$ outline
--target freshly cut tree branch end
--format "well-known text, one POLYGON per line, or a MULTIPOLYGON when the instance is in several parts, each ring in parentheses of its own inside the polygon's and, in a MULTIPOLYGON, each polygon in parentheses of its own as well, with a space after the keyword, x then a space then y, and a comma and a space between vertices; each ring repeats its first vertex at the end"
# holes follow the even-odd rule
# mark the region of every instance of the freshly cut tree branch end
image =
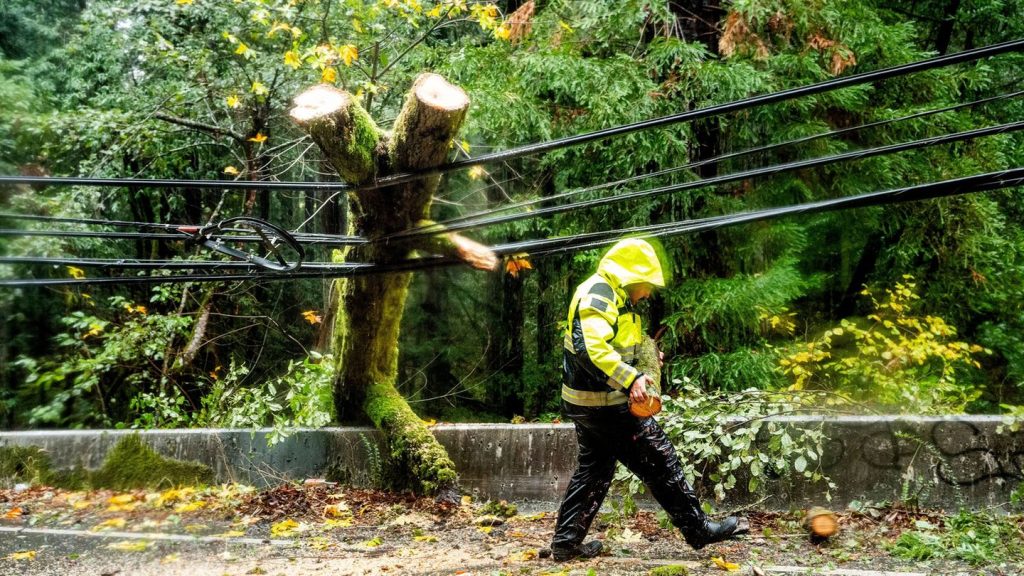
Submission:
POLYGON ((474 268, 481 270, 490 271, 496 269, 498 265, 498 258, 491 249, 486 246, 475 241, 455 233, 451 233, 447 235, 449 240, 454 247, 459 258, 474 268))
POLYGON ((327 85, 322 84, 311 87, 293 99, 295 105, 289 112, 291 118, 308 133, 321 149, 325 157, 346 181, 356 183, 363 182, 372 177, 376 170, 374 152, 382 134, 369 115, 349 93, 327 85))
POLYGON ((463 89, 450 83, 441 76, 433 73, 424 73, 417 78, 413 88, 416 98, 422 103, 438 110, 459 111, 469 106, 469 98, 463 89))
POLYGON ((351 98, 348 93, 328 85, 322 84, 308 89, 293 99, 294 107, 290 112, 290 116, 301 125, 314 119, 333 114, 348 107, 351 98))

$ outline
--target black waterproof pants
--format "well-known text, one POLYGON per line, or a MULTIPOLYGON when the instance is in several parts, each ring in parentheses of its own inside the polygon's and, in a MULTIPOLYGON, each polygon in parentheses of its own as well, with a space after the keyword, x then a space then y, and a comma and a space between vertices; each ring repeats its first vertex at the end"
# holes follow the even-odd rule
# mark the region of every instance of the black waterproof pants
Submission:
POLYGON ((686 535, 703 531, 707 521, 698 499, 687 482, 676 452, 664 432, 653 418, 639 419, 631 414, 626 405, 593 408, 576 406, 563 402, 563 410, 574 422, 579 446, 578 467, 571 479, 559 510, 552 545, 558 548, 570 548, 582 543, 608 491, 613 477, 616 461, 620 461, 644 483, 675 525, 686 535))

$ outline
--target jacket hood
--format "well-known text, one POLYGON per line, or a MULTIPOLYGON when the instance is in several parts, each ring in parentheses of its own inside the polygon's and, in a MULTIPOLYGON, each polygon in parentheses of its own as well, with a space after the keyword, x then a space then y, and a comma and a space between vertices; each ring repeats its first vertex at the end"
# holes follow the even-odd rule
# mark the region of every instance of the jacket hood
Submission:
POLYGON ((665 282, 662 267, 655 249, 649 242, 638 238, 631 238, 616 243, 604 256, 601 260, 598 267, 598 273, 608 279, 618 288, 643 282, 649 283, 657 287, 665 287, 665 282))

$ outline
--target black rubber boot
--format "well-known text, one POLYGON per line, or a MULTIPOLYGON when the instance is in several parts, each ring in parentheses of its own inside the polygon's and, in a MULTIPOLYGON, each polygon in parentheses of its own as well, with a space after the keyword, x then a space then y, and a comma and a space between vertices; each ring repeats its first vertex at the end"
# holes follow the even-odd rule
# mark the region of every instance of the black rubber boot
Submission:
POLYGON ((684 533, 685 540, 694 550, 699 550, 710 544, 726 540, 742 534, 746 534, 749 530, 749 523, 746 517, 729 516, 720 522, 705 520, 703 527, 690 530, 684 533))
POLYGON ((565 562, 580 558, 586 559, 595 557, 599 555, 603 548, 602 542, 593 539, 592 541, 569 548, 553 546, 551 549, 553 560, 557 562, 565 562))

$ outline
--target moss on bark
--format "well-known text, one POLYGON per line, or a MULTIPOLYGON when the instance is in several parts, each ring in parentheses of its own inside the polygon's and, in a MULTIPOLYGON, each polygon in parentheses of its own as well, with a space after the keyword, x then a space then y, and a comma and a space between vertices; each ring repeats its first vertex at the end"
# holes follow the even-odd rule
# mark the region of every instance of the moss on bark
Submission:
POLYGON ((656 343, 650 336, 644 335, 643 341, 640 348, 637 364, 637 368, 651 379, 658 390, 661 390, 660 380, 661 376, 661 362, 659 358, 659 351, 656 343))
MULTIPOLYGON (((334 391, 335 410, 341 422, 371 422, 385 433, 392 461, 412 479, 414 490, 450 498, 457 488, 457 475, 451 459, 396 389, 399 327, 412 274, 402 273, 386 275, 355 277, 339 283, 335 292, 340 301, 332 340, 339 362, 334 391)), ((425 74, 416 79, 389 137, 382 133, 354 98, 333 88, 315 87, 298 96, 291 117, 308 131, 333 166, 349 183, 357 185, 389 172, 428 169, 444 162, 469 105, 464 92, 435 75, 425 74)), ((370 238, 409 228, 429 213, 430 201, 440 178, 433 176, 394 186, 357 192, 356 220, 359 231, 370 238)), ((360 260, 387 262, 406 258, 412 247, 368 245, 361 250, 360 260)))

